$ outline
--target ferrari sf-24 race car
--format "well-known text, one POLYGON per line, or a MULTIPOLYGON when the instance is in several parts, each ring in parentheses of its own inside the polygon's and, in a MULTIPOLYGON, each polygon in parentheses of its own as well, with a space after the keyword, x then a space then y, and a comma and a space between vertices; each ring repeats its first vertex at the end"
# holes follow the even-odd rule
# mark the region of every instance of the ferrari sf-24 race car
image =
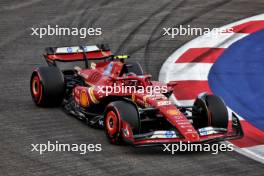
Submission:
POLYGON ((233 113, 229 119, 227 107, 221 98, 212 94, 204 93, 199 94, 194 102, 193 106, 181 106, 173 103, 170 99, 173 91, 177 90, 177 82, 173 81, 166 83, 151 80, 151 75, 144 74, 139 62, 128 61, 128 56, 124 55, 113 55, 106 44, 99 45, 66 47, 49 47, 45 49, 44 58, 49 66, 34 68, 30 82, 30 87, 32 98, 36 105, 41 107, 62 106, 66 112, 76 117, 85 121, 90 125, 104 128, 107 137, 111 143, 117 144, 123 142, 137 146, 149 146, 183 142, 194 143, 203 143, 242 138, 243 132, 238 117, 233 113), (131 87, 135 88, 133 92, 129 91, 121 92, 110 92, 114 86, 131 87), (153 89, 157 91, 146 91, 153 89), (163 87, 158 90, 157 87, 163 87))

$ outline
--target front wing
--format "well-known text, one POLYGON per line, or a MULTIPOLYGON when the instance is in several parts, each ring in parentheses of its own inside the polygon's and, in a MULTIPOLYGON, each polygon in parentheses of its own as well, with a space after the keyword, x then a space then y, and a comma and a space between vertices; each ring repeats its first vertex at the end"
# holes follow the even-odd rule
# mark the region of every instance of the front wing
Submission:
MULTIPOLYGON (((157 146, 165 144, 170 144, 182 142, 183 143, 191 143, 181 135, 176 132, 178 131, 155 131, 147 133, 137 135, 133 135, 132 131, 125 125, 123 129, 122 129, 124 141, 132 145, 137 146, 157 146)), ((237 116, 233 113, 232 116, 232 120, 229 121, 228 129, 213 128, 214 132, 209 132, 210 130, 209 129, 207 133, 205 130, 200 130, 199 132, 200 136, 198 141, 192 141, 192 143, 214 143, 222 141, 238 139, 242 138, 244 135, 242 127, 240 122, 237 116)))

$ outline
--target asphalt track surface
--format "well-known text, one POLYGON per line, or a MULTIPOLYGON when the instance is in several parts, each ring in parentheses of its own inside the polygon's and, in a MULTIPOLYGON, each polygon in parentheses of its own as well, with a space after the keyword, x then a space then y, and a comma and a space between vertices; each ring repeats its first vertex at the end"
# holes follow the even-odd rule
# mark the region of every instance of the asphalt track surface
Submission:
POLYGON ((168 56, 178 47, 196 36, 179 36, 173 39, 161 36, 163 27, 170 27, 189 24, 198 27, 219 27, 240 19, 263 13, 264 1, 260 0, 247 1, 243 0, 191 0, 183 1, 167 0, 159 1, 153 0, 137 1, 121 0, 117 1, 101 0, 94 1, 90 0, 75 1, 65 0, 61 1, 51 0, 16 0, 12 1, 0 0, 0 91, 0 175, 118 175, 228 175, 264 175, 264 166, 235 152, 224 152, 214 155, 207 153, 179 153, 172 155, 156 149, 133 148, 128 146, 115 146, 108 143, 102 130, 92 128, 66 114, 59 108, 48 109, 44 108, 38 108, 32 103, 29 90, 29 78, 33 67, 45 65, 41 55, 45 46, 58 46, 100 43, 109 43, 113 51, 120 53, 127 53, 142 64, 147 73, 151 73, 157 79, 161 65, 168 56), (101 27, 103 32, 102 36, 83 39, 76 37, 62 37, 50 36, 40 39, 36 36, 31 36, 31 27, 42 27, 49 24, 70 27, 101 27), (41 155, 35 152, 31 152, 30 144, 47 143, 48 140, 63 143, 101 143, 104 151, 82 155, 75 152, 52 152, 41 155))

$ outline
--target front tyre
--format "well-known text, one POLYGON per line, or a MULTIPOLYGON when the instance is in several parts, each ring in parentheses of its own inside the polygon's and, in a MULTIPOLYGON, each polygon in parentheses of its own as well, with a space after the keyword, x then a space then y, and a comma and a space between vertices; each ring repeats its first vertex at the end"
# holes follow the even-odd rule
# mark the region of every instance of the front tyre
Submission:
POLYGON ((123 139, 122 138, 122 125, 123 121, 124 121, 129 124, 130 127, 133 133, 138 133, 140 128, 140 122, 139 113, 137 108, 136 105, 131 102, 127 101, 114 101, 107 105, 104 115, 104 126, 106 135, 110 142, 110 143, 114 144, 118 144, 122 143, 123 139))
POLYGON ((64 87, 64 79, 63 75, 60 70, 56 67, 39 67, 32 72, 30 83, 30 90, 32 98, 34 102, 37 106, 46 107, 59 106, 62 102, 65 88, 64 87))
POLYGON ((221 98, 217 96, 213 95, 203 94, 199 96, 198 97, 194 103, 193 115, 195 118, 193 119, 193 123, 196 128, 201 128, 209 126, 220 128, 227 128, 228 126, 228 111, 225 104, 221 98))

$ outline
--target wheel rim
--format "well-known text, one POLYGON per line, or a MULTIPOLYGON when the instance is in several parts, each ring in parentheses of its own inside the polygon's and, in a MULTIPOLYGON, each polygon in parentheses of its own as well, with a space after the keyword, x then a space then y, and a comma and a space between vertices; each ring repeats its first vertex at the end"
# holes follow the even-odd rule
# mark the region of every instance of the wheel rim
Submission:
POLYGON ((106 123, 105 123, 107 132, 111 138, 112 137, 118 132, 118 119, 116 113, 112 111, 109 111, 107 114, 106 119, 106 123))
POLYGON ((38 75, 35 75, 32 80, 31 90, 33 97, 37 103, 39 103, 41 99, 42 93, 42 88, 40 80, 38 75))

